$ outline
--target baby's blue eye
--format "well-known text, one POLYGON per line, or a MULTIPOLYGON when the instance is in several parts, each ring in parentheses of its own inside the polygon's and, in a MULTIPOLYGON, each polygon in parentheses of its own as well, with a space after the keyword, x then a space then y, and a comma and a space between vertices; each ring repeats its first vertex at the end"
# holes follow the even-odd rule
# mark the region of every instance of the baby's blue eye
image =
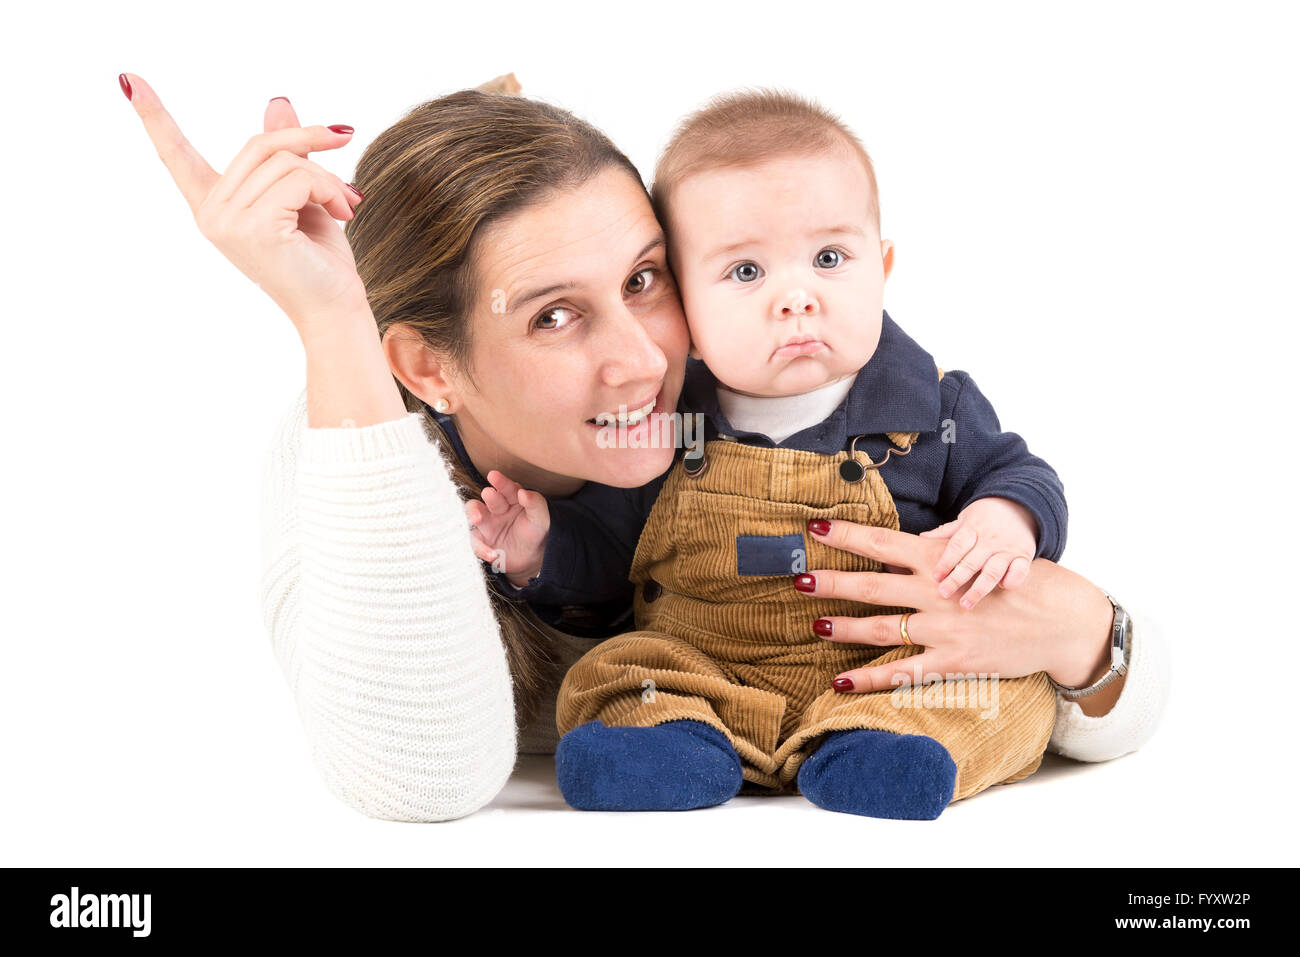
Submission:
POLYGON ((833 268, 841 263, 842 257, 838 251, 833 249, 824 249, 818 253, 816 260, 818 266, 824 268, 833 268))
POLYGON ((761 269, 755 264, 751 262, 742 262, 734 267, 728 274, 742 283, 747 283, 755 281, 761 274, 761 269))

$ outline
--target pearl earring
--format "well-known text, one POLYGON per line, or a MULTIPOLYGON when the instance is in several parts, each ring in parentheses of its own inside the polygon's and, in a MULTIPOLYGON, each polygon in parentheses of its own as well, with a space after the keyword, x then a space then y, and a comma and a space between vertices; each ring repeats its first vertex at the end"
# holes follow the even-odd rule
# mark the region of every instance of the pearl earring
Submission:
POLYGON ((438 413, 445 414, 449 412, 450 408, 450 404, 445 397, 441 397, 434 403, 434 408, 438 413))

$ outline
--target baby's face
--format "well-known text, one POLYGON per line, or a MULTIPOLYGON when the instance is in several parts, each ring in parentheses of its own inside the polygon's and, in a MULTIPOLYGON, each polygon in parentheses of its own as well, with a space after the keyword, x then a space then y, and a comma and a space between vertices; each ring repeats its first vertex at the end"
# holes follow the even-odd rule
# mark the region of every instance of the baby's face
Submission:
POLYGON ((878 345, 882 321, 884 283, 892 263, 892 243, 882 240, 869 212, 870 184, 861 162, 847 147, 820 154, 783 156, 752 167, 708 170, 688 176, 678 184, 671 198, 672 258, 693 340, 693 353, 703 359, 721 383, 734 391, 762 397, 801 394, 850 375, 866 364, 878 345))

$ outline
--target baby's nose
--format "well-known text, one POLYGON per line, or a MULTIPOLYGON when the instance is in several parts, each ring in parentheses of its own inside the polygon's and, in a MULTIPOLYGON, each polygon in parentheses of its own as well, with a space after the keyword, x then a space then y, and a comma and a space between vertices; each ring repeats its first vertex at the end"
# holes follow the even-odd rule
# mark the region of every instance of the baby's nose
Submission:
POLYGON ((785 298, 781 306, 781 312, 783 316, 805 315, 816 311, 816 304, 812 297, 803 289, 792 290, 785 298))

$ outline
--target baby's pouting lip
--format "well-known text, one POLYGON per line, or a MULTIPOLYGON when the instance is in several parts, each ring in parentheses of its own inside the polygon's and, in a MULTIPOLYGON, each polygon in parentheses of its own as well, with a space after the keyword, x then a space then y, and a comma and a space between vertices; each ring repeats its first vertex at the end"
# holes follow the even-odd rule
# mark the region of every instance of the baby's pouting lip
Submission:
POLYGON ((790 338, 773 352, 772 358, 788 358, 813 355, 823 351, 827 348, 823 341, 811 335, 799 335, 790 338))

